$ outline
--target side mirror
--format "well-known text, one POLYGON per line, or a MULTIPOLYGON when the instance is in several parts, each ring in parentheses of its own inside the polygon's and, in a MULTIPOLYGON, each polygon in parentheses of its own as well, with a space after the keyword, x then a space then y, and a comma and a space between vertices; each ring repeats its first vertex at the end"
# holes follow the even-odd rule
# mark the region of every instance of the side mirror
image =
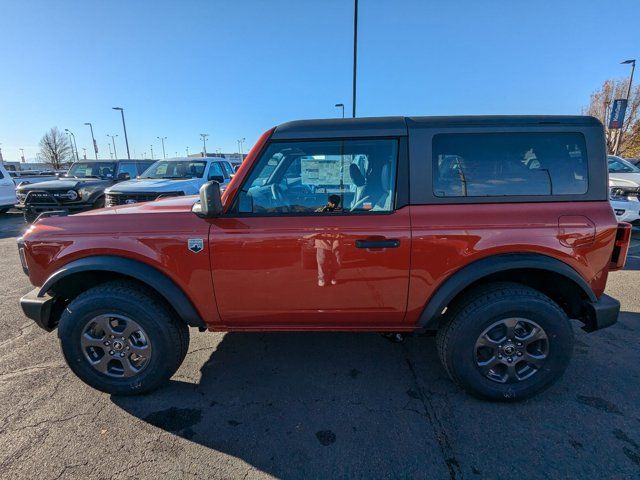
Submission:
POLYGON ((214 181, 220 183, 224 183, 224 179, 223 176, 219 175, 213 175, 209 177, 210 182, 211 181, 214 181))
POLYGON ((192 212, 203 218, 214 218, 219 216, 223 213, 223 208, 221 200, 220 184, 215 181, 210 181, 200 187, 199 195, 200 199, 192 208, 192 212))
POLYGON ((117 175, 117 180, 120 181, 125 181, 130 180, 130 176, 129 173, 125 172, 122 172, 117 175))

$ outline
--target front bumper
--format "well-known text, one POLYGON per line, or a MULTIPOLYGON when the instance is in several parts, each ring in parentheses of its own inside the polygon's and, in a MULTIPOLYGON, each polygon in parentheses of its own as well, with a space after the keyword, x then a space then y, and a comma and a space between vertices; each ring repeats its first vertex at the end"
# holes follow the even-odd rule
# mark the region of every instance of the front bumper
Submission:
POLYGON ((56 326, 51 324, 51 313, 55 298, 47 294, 43 296, 39 296, 40 288, 36 288, 21 298, 20 303, 22 309, 25 315, 32 320, 39 326, 47 331, 52 331, 56 326))
POLYGON ((605 328, 610 326, 617 322, 618 317, 620 310, 620 302, 617 300, 605 294, 604 294, 595 302, 586 302, 586 321, 583 330, 591 332, 605 328))

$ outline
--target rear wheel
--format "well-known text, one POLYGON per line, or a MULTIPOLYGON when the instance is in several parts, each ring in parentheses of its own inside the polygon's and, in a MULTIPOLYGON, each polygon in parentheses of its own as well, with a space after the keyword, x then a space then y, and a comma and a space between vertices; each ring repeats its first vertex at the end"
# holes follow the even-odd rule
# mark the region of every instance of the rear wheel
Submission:
POLYGON ((448 315, 448 322, 439 330, 437 340, 440 359, 452 380, 473 395, 487 399, 507 401, 521 400, 539 393, 560 378, 571 358, 573 347, 573 331, 567 315, 555 302, 537 290, 515 283, 493 283, 471 292, 453 307, 448 315))
POLYGON ((128 395, 142 393, 155 389, 170 378, 179 367, 185 357, 189 342, 189 328, 174 315, 164 303, 151 292, 136 283, 125 281, 113 281, 93 288, 81 294, 70 303, 62 314, 59 325, 59 335, 62 349, 67 363, 78 377, 92 387, 111 394, 128 395))

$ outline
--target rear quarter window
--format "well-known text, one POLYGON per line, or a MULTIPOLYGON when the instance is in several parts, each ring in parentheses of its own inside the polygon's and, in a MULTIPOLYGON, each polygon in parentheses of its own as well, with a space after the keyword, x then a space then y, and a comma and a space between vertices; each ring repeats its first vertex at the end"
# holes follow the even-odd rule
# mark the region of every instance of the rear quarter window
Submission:
POLYGON ((585 194, 588 189, 588 166, 585 139, 582 133, 463 133, 439 134, 433 137, 433 194, 438 197, 542 196, 585 194))

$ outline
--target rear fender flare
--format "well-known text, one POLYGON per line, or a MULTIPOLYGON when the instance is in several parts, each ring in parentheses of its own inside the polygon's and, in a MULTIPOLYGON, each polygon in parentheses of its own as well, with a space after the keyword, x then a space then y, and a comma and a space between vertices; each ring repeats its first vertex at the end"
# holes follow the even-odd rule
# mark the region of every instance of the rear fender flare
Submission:
POLYGON ((476 282, 493 274, 510 270, 529 269, 546 271, 561 275, 574 282, 591 302, 597 302, 597 298, 588 284, 576 270, 567 264, 555 258, 542 254, 503 254, 491 256, 474 262, 455 272, 443 282, 429 299, 423 311, 418 320, 418 328, 429 330, 437 329, 445 309, 457 295, 476 282))

